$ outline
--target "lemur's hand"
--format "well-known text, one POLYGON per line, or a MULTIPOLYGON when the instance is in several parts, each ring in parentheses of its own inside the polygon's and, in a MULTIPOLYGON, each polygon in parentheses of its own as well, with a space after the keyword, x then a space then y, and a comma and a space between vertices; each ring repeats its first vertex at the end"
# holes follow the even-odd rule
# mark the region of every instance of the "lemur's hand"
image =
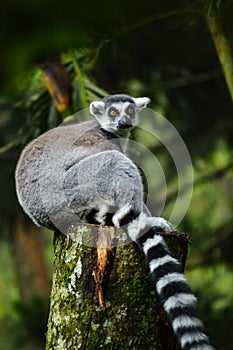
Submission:
POLYGON ((128 226, 128 234, 130 238, 134 241, 136 241, 138 237, 143 235, 144 234, 153 227, 155 227, 158 231, 167 232, 171 232, 175 231, 175 229, 170 222, 169 222, 161 217, 153 217, 149 216, 145 213, 142 212, 139 216, 139 217, 132 221, 128 226))

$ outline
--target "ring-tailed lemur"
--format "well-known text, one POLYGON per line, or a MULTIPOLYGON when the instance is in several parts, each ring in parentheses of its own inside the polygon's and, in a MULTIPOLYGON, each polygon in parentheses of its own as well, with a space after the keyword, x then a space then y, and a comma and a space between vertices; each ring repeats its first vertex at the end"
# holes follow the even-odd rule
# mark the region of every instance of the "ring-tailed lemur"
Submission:
POLYGON ((25 211, 36 224, 58 229, 63 232, 67 231, 70 225, 81 220, 88 222, 94 218, 101 225, 105 224, 109 213, 111 213, 111 220, 115 228, 127 223, 127 231, 130 238, 137 243, 144 253, 156 286, 157 292, 162 302, 183 350, 209 350, 213 349, 203 329, 203 325, 196 315, 196 298, 192 293, 184 275, 181 265, 170 253, 159 231, 174 231, 172 225, 162 218, 151 217, 143 203, 143 188, 140 174, 137 167, 123 152, 118 137, 126 138, 129 132, 138 122, 138 113, 148 105, 149 97, 135 98, 125 95, 113 95, 105 98, 101 101, 95 101, 90 104, 90 112, 96 119, 75 125, 61 126, 48 131, 27 145, 21 155, 16 168, 16 188, 19 201, 25 211))

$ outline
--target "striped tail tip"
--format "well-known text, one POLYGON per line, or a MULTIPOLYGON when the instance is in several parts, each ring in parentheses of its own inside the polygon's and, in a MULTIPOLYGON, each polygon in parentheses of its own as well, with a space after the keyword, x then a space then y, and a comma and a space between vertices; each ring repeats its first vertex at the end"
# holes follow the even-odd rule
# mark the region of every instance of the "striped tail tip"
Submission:
POLYGON ((197 299, 193 294, 188 284, 185 276, 183 272, 183 268, 179 261, 172 256, 162 236, 158 235, 159 228, 151 227, 143 236, 139 236, 135 241, 144 252, 150 271, 153 280, 159 297, 163 304, 169 320, 183 350, 215 350, 210 344, 202 323, 197 316, 197 299))

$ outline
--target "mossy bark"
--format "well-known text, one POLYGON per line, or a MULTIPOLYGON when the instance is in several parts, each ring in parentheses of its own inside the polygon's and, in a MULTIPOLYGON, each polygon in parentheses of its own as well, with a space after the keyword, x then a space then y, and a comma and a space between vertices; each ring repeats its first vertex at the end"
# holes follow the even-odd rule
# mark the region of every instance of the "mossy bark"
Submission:
MULTIPOLYGON (((67 237, 58 232, 55 233, 54 242, 55 255, 53 283, 51 295, 50 313, 48 322, 47 341, 46 349, 58 349, 62 350, 69 349, 105 349, 166 350, 173 350, 178 349, 175 337, 164 312, 163 308, 159 302, 142 253, 134 243, 119 246, 111 250, 114 260, 108 274, 108 282, 104 292, 105 307, 101 307, 96 291, 96 281, 94 277, 94 271, 96 271, 96 248, 82 244, 82 238, 85 230, 85 236, 92 235, 93 227, 88 225, 77 227, 75 236, 67 237)), ((174 256, 183 263, 186 257, 188 241, 185 235, 169 235, 165 238, 174 256)))

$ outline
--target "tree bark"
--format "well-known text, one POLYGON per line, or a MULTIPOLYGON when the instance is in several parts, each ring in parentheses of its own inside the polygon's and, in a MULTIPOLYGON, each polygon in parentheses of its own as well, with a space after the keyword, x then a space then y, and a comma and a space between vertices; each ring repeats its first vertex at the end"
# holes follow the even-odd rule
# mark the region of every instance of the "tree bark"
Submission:
MULTIPOLYGON (((173 350, 178 349, 175 337, 167 319, 162 306, 158 299, 142 253, 134 243, 118 245, 116 249, 115 238, 106 226, 105 236, 114 243, 112 248, 99 248, 93 247, 93 236, 95 242, 99 240, 99 229, 93 225, 80 225, 73 230, 72 235, 65 236, 55 231, 54 242, 55 257, 54 262, 54 271, 48 327, 46 349, 64 350, 69 349, 134 349, 173 350)), ((169 234, 164 237, 173 254, 180 262, 184 263, 186 258, 188 246, 188 240, 186 235, 178 234, 169 234)))

